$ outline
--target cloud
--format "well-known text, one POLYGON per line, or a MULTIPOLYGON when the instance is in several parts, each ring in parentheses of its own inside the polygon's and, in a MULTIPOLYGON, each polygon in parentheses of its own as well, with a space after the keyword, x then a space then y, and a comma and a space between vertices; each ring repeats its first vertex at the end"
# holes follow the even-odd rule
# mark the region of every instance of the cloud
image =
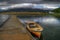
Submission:
POLYGON ((0 5, 7 5, 9 3, 7 2, 0 2, 0 5))
POLYGON ((54 9, 59 8, 59 5, 57 4, 37 4, 32 7, 38 9, 43 9, 45 10, 52 9, 50 10, 54 9))
POLYGON ((58 4, 38 4, 26 3, 23 3, 19 4, 13 4, 8 6, 4 6, 0 7, 1 10, 7 10, 17 8, 30 8, 39 9, 48 10, 52 10, 60 7, 58 4))
POLYGON ((10 6, 12 8, 28 8, 33 6, 33 4, 31 3, 23 3, 19 4, 15 4, 10 6))
POLYGON ((39 2, 43 0, 11 0, 7 3, 41 3, 39 2))
POLYGON ((60 3, 60 0, 0 0, 0 2, 8 2, 8 4, 12 4, 21 3, 53 3, 51 4, 56 3, 60 3))
POLYGON ((45 1, 50 1, 53 2, 51 1, 56 2, 60 2, 60 0, 42 0, 45 1))

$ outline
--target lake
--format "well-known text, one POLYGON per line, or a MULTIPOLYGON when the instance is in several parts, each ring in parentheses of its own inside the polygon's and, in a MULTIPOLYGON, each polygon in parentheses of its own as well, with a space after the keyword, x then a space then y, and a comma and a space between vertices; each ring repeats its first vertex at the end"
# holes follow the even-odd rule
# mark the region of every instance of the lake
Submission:
MULTIPOLYGON (((43 17, 39 16, 17 16, 22 23, 23 24, 24 24, 28 21, 32 21, 36 22, 41 25, 44 29, 42 33, 43 37, 44 40, 60 40, 60 18, 57 18, 53 16, 47 16, 43 17)), ((10 16, 8 15, 0 15, 0 25, 4 23, 10 16)))
POLYGON ((4 15, 0 14, 0 28, 1 26, 10 16, 11 15, 4 15))
POLYGON ((43 17, 39 16, 18 16, 19 19, 23 24, 27 22, 28 21, 32 21, 36 22, 41 25, 44 29, 42 33, 43 35, 43 39, 46 40, 60 40, 60 18, 57 18, 53 16, 47 16, 43 17))

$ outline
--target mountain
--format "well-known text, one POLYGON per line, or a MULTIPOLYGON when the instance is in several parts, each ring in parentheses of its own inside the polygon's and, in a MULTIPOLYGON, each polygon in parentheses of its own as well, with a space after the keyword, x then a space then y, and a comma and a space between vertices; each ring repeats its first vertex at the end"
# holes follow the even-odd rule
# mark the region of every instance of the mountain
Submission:
MULTIPOLYGON (((15 9, 11 9, 4 11, 7 12, 47 12, 51 10, 48 10, 38 9, 26 8, 13 8, 15 9)), ((3 11, 2 10, 2 12, 3 12, 3 11)))

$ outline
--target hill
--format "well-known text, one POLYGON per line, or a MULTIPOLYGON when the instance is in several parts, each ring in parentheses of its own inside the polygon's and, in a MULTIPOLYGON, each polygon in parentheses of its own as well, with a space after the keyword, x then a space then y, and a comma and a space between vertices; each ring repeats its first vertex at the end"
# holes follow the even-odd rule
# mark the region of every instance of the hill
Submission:
POLYGON ((56 8, 58 9, 55 9, 51 12, 60 13, 60 8, 56 8))
POLYGON ((28 8, 13 8, 15 9, 4 10, 0 10, 0 12, 48 12, 49 10, 38 9, 28 8))

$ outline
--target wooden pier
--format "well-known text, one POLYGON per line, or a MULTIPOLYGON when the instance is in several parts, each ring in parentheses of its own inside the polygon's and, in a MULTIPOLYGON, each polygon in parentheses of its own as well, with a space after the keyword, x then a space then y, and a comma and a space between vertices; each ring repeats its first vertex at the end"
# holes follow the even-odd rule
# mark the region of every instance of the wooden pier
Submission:
POLYGON ((1 29, 0 27, 0 40, 33 40, 33 38, 31 36, 24 27, 21 23, 17 18, 16 15, 11 15, 11 17, 7 20, 8 21, 4 23, 2 27, 1 29))

